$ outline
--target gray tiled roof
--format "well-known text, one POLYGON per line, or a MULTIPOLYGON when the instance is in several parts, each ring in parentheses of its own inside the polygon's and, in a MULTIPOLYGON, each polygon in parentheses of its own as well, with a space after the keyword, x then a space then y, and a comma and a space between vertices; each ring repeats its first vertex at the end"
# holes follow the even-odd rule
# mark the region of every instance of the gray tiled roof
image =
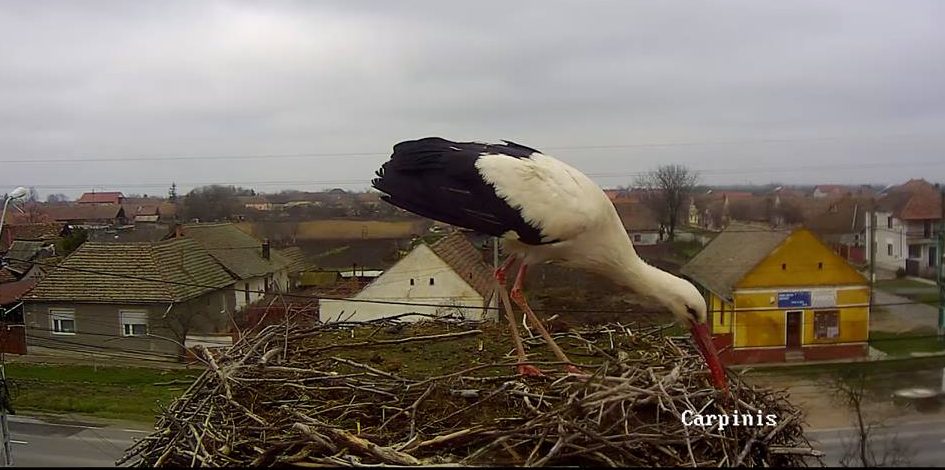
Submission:
POLYGON ((24 299, 38 301, 64 301, 94 303, 135 303, 180 302, 232 284, 234 280, 205 250, 192 240, 177 239, 151 243, 108 243, 86 242, 51 271, 24 299))
POLYGON ((292 262, 274 249, 270 249, 270 260, 264 259, 262 253, 262 242, 253 236, 241 230, 232 224, 187 224, 182 227, 182 233, 184 237, 193 239, 201 245, 221 264, 229 271, 240 279, 247 279, 263 276, 280 271, 289 267, 292 262))
POLYGON ((680 269, 682 273, 717 294, 727 298, 731 297, 733 286, 768 255, 790 235, 790 231, 768 229, 759 225, 732 223, 718 235, 701 251, 691 260, 680 269))

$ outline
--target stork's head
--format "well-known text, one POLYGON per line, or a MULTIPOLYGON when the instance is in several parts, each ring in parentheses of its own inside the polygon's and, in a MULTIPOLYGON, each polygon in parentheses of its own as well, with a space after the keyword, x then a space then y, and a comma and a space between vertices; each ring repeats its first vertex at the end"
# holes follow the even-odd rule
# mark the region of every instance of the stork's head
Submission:
POLYGON ((679 324, 689 328, 695 342, 706 362, 712 374, 713 380, 716 386, 721 389, 727 389, 725 375, 715 347, 709 334, 707 322, 707 307, 703 297, 692 283, 677 277, 673 287, 664 298, 664 303, 673 314, 679 324))

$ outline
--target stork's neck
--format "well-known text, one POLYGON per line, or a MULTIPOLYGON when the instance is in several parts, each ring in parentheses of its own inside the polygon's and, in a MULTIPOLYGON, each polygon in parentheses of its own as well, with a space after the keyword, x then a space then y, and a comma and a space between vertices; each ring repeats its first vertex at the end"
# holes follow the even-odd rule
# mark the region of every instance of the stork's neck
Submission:
POLYGON ((680 278, 670 273, 646 263, 636 252, 627 235, 625 244, 614 261, 615 265, 612 269, 612 277, 615 282, 631 289, 640 294, 656 298, 660 297, 679 283, 680 278))

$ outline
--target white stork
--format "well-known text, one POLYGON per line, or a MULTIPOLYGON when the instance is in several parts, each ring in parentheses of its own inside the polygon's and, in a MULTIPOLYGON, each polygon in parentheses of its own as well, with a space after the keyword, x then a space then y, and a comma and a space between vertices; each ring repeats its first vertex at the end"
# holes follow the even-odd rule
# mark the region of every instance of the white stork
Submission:
MULTIPOLYGON (((397 143, 390 158, 377 172, 372 186, 383 193, 383 200, 415 214, 501 238, 510 256, 495 273, 500 286, 504 286, 505 271, 519 258, 521 262, 510 296, 523 310, 561 361, 573 365, 528 306, 522 290, 528 265, 550 261, 604 275, 620 285, 656 299, 664 305, 681 324, 688 325, 718 387, 725 388, 725 375, 706 327, 707 310, 704 298, 690 282, 648 264, 638 256, 614 206, 599 186, 578 170, 537 150, 507 141, 502 144, 455 142, 435 137, 397 143)), ((519 361, 525 363, 525 356, 514 320, 509 317, 519 361)), ((519 364, 519 374, 536 375, 541 373, 531 365, 519 364)), ((503 287, 502 294, 508 311, 507 295, 503 287)))

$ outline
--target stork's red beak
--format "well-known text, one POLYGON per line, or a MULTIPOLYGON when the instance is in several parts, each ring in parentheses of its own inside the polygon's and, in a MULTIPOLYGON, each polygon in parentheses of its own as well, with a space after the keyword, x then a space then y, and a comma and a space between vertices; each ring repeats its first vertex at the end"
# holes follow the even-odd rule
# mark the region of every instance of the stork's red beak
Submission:
POLYGON ((706 362, 711 372, 714 384, 718 389, 727 391, 728 390, 725 372, 719 359, 718 354, 709 334, 707 325, 703 323, 701 324, 696 324, 692 327, 691 332, 694 340, 706 362))

